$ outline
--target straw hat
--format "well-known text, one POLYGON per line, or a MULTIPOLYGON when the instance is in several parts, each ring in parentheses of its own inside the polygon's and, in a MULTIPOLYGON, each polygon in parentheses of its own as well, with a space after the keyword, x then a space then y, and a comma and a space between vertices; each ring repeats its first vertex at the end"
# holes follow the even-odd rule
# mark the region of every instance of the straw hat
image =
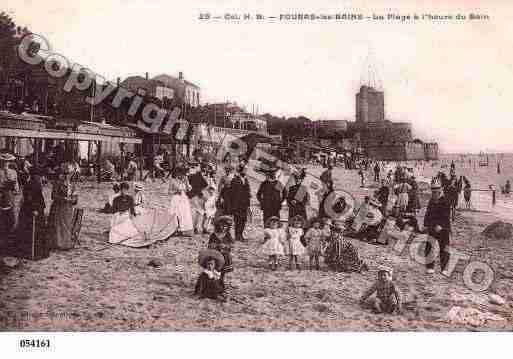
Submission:
POLYGON ((216 262, 216 268, 219 270, 224 266, 225 262, 223 255, 218 251, 216 250, 210 249, 207 249, 200 251, 198 259, 199 265, 204 268, 206 268, 207 264, 210 259, 214 259, 216 262))
POLYGON ((289 219, 289 224, 292 224, 296 222, 296 221, 300 221, 301 222, 301 226, 304 226, 305 222, 305 220, 302 216, 298 215, 295 216, 289 219))
POLYGON ((432 181, 431 185, 431 189, 441 189, 442 186, 441 185, 440 181, 437 179, 436 179, 432 181))
POLYGON ((380 208, 382 205, 377 199, 373 198, 371 198, 369 203, 374 206, 380 208))
POLYGON ((276 222, 280 223, 280 218, 276 216, 273 216, 269 218, 268 219, 264 225, 265 227, 269 227, 269 226, 272 222, 276 222))
POLYGON ((11 154, 7 153, 1 153, 0 156, 0 160, 5 161, 13 161, 17 158, 11 154))
POLYGON ((388 272, 392 277, 393 273, 393 269, 391 267, 385 266, 379 266, 378 269, 378 273, 384 271, 384 272, 388 272))

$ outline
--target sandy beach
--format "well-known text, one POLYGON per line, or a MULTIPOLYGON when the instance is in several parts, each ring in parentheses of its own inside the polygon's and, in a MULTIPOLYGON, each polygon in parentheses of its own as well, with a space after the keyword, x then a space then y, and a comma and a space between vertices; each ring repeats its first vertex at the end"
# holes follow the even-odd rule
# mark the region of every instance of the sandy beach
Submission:
MULTIPOLYGON (((289 271, 284 257, 277 272, 268 271, 267 259, 257 251, 262 239, 261 212, 253 203, 253 221, 248 226, 248 242, 236 242, 233 254, 235 271, 228 275, 228 301, 224 303, 208 300, 200 300, 193 296, 194 285, 199 272, 196 255, 206 244, 209 236, 197 235, 192 238, 174 237, 147 248, 135 249, 108 244, 104 232, 108 230, 110 216, 96 211, 104 205, 111 183, 79 183, 79 204, 85 211, 79 247, 68 252, 53 252, 49 258, 35 262, 24 260, 15 269, 3 270, 0 280, 0 330, 64 331, 156 330, 165 331, 440 331, 464 330, 468 331, 513 330, 513 253, 512 240, 497 240, 484 237, 481 233, 485 226, 500 218, 497 214, 480 211, 460 211, 455 221, 452 245, 471 259, 488 263, 494 269, 495 279, 488 291, 477 293, 465 287, 462 276, 467 261, 460 261, 451 278, 442 277, 438 270, 434 276, 425 276, 425 267, 412 260, 407 249, 399 253, 390 246, 376 246, 352 240, 371 270, 362 274, 329 272, 324 264, 321 271, 289 271), (394 279, 402 291, 405 306, 403 315, 377 315, 359 307, 358 299, 375 279, 378 265, 391 265, 394 269, 394 279), (479 322, 455 322, 447 319, 447 313, 454 307, 477 310, 489 317, 479 322), (491 304, 487 298, 489 293, 495 293, 507 300, 504 305, 491 304), (157 269, 147 264, 152 259, 159 259, 163 265, 157 269)), ((360 188, 357 172, 335 169, 335 186, 351 192, 359 199, 372 192, 374 188, 360 188)), ((156 205, 166 205, 168 184, 148 181, 146 185, 147 201, 156 205)), ((470 175, 471 181, 484 183, 488 179, 470 175)), ((322 168, 309 168, 309 173, 319 175, 322 168)), ((252 192, 256 192, 259 183, 251 182, 252 192)), ((302 257, 302 264, 305 269, 309 258, 302 257)))

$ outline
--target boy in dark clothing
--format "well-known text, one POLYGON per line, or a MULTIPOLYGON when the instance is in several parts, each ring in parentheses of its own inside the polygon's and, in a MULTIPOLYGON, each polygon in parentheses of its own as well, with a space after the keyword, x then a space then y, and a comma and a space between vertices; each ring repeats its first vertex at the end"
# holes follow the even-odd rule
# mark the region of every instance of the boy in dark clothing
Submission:
POLYGON ((268 219, 275 216, 280 218, 280 211, 282 206, 283 198, 283 186, 276 178, 276 171, 268 172, 268 178, 262 182, 256 195, 258 201, 263 212, 263 223, 267 223, 268 219))
MULTIPOLYGON (((451 209, 449 201, 442 194, 441 184, 436 179, 432 184, 431 188, 432 192, 432 197, 428 204, 424 220, 424 226, 429 236, 430 236, 436 239, 439 245, 440 251, 440 258, 442 274, 445 274, 446 267, 449 261, 449 252, 445 251, 449 245, 451 230, 451 209)), ((427 273, 430 274, 434 273, 434 261, 427 264, 427 273)), ((425 252, 427 258, 431 252, 431 244, 427 242, 425 252)))

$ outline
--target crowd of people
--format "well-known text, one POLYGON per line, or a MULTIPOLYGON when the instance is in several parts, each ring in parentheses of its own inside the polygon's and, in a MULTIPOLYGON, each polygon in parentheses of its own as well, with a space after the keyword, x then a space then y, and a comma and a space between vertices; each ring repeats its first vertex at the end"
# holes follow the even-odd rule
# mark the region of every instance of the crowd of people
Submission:
POLYGON ((26 256, 35 256, 30 250, 33 244, 33 234, 41 237, 37 240, 38 248, 38 256, 46 257, 51 249, 72 249, 75 245, 75 226, 76 214, 75 207, 78 200, 75 184, 72 180, 72 172, 73 168, 71 164, 64 164, 53 171, 51 198, 52 202, 47 216, 45 216, 45 210, 47 206, 43 193, 44 180, 48 175, 48 170, 36 165, 17 166, 14 156, 3 152, 0 156, 0 238, 4 239, 3 244, 14 238, 17 252, 26 256))
MULTIPOLYGON (((400 230, 409 226, 415 232, 421 232, 416 214, 421 207, 420 190, 412 168, 398 165, 394 170, 385 170, 382 164, 368 161, 366 168, 374 172, 373 182, 380 185, 372 195, 365 196, 359 205, 350 193, 335 189, 335 178, 332 165, 328 164, 320 179, 324 185, 318 208, 312 209, 313 202, 308 188, 304 183, 307 174, 305 168, 294 169, 285 185, 277 177, 278 168, 268 168, 262 172, 267 176, 255 189, 255 199, 262 212, 262 240, 260 253, 268 258, 269 270, 276 271, 284 258, 288 259, 288 270, 303 270, 303 258, 308 258, 308 270, 321 270, 323 259, 328 271, 362 273, 370 268, 351 239, 358 239, 373 244, 387 244, 379 240, 386 223, 392 219, 400 230), (288 210, 287 220, 282 219, 282 209, 285 203, 288 210)), ((197 163, 177 164, 170 168, 164 166, 166 153, 162 151, 152 160, 158 178, 168 182, 168 213, 177 224, 177 234, 188 236, 203 234, 208 235, 208 241, 199 255, 199 263, 202 269, 194 291, 199 297, 226 300, 227 274, 234 271, 232 252, 236 243, 246 241, 245 232, 247 221, 253 216, 251 208, 253 183, 247 176, 248 164, 244 161, 226 164, 218 179, 216 165, 200 159, 197 163)), ((78 199, 74 175, 76 168, 73 163, 64 162, 59 166, 52 166, 52 201, 48 217, 44 215, 47 206, 43 194, 44 176, 48 176, 48 170, 31 164, 28 157, 16 165, 14 156, 2 154, 0 158, 0 235, 16 235, 24 242, 32 235, 35 224, 49 241, 48 248, 70 249, 75 246, 75 209, 78 199), (19 200, 19 215, 16 219, 15 202, 19 200)), ((455 166, 451 166, 449 177, 442 170, 430 182, 431 196, 427 204, 422 231, 439 242, 441 271, 446 274, 449 257, 448 248, 452 231, 451 227, 461 191, 467 204, 471 197, 471 185, 467 178, 456 176, 455 166)), ((112 244, 112 229, 121 223, 127 237, 136 229, 125 226, 130 219, 142 214, 147 203, 143 183, 134 182, 138 168, 132 156, 128 155, 124 164, 117 166, 106 159, 102 176, 107 180, 117 179, 102 211, 112 214, 109 240, 112 244), (129 182, 133 182, 133 193, 130 188, 129 182)), ((361 303, 368 306, 367 298, 376 292, 376 298, 369 304, 377 312, 397 312, 401 310, 401 295, 392 280, 393 268, 380 267, 377 282, 362 295, 361 303)), ((434 263, 426 265, 426 273, 434 273, 434 263)), ((365 169, 361 167, 362 186, 366 186, 365 169)), ((59 156, 59 149, 55 149, 47 161, 59 156)), ((424 254, 429 255, 433 248, 428 243, 424 254)))

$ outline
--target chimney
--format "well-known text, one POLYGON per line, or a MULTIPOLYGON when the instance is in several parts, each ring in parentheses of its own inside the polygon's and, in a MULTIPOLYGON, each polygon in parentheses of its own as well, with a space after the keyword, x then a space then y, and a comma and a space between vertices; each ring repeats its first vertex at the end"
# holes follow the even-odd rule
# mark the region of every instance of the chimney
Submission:
POLYGON ((179 73, 179 80, 183 80, 183 73, 181 70, 179 73))

